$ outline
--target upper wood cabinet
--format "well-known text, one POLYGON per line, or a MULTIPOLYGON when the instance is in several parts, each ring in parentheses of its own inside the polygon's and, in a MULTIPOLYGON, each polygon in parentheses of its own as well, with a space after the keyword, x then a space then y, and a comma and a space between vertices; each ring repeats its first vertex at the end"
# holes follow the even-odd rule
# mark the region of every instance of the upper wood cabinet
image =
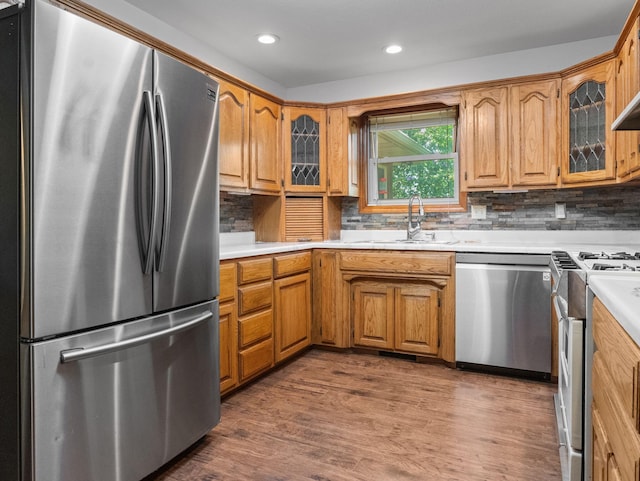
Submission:
POLYGON ((326 125, 326 108, 307 108, 285 107, 283 111, 284 117, 283 147, 285 161, 284 182, 286 192, 315 193, 323 193, 326 189, 326 142, 327 138, 326 125))
POLYGON ((463 93, 464 127, 462 135, 463 148, 461 158, 464 188, 475 190, 539 186, 557 186, 558 147, 559 143, 558 127, 559 121, 558 104, 559 80, 552 79, 544 81, 516 84, 497 88, 469 90, 463 93))
POLYGON ((255 193, 280 194, 282 186, 281 126, 281 106, 258 95, 250 94, 250 143, 251 147, 250 158, 250 187, 255 193))
POLYGON ((359 127, 356 119, 350 119, 347 115, 347 107, 327 108, 327 193, 331 196, 346 196, 357 197, 359 193, 358 176, 358 147, 359 127))
POLYGON ((221 190, 245 190, 249 188, 249 92, 229 82, 219 81, 219 177, 221 190))
POLYGON ((515 187, 542 186, 552 186, 558 184, 558 157, 560 141, 559 128, 560 120, 558 107, 560 83, 558 79, 510 86, 510 110, 511 172, 511 185, 515 187))
MULTIPOLYGON (((639 52, 638 45, 639 35, 638 18, 628 34, 616 59, 616 70, 615 91, 616 107, 615 116, 618 116, 640 89, 639 80, 639 63, 638 58, 639 52)), ((618 131, 615 134, 616 146, 617 176, 619 180, 624 181, 634 178, 640 174, 640 133, 636 131, 618 131)))
POLYGON ((509 186, 508 166, 509 150, 508 127, 508 87, 469 90, 463 93, 464 123, 464 130, 462 134, 463 149, 461 154, 462 174, 462 186, 469 188, 505 188, 509 186))
POLYGON ((611 126, 615 116, 614 60, 602 62, 563 79, 561 101, 562 133, 561 166, 562 183, 598 184, 614 179, 616 167, 615 156, 615 142, 611 126))

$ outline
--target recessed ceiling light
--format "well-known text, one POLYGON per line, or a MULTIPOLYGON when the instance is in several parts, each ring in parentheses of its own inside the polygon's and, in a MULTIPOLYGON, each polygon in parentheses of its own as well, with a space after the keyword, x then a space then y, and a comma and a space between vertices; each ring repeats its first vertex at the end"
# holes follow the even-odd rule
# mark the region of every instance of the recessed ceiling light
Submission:
POLYGON ((386 53, 391 54, 396 54, 402 51, 402 46, 398 45, 390 45, 386 47, 385 46, 384 50, 386 53))
POLYGON ((268 34, 264 33, 266 34, 261 34, 257 35, 257 39, 259 43, 266 44, 272 44, 276 43, 279 39, 280 38, 276 35, 272 34, 268 34))

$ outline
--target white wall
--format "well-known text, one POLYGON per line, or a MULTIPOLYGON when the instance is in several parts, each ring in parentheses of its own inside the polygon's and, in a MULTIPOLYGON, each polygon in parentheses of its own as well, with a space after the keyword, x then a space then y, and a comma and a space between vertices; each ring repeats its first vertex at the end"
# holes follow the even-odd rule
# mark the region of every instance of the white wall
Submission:
POLYGON ((132 5, 120 0, 83 0, 88 4, 124 22, 197 58, 222 71, 262 89, 280 98, 286 98, 286 89, 278 83, 273 81, 220 53, 210 46, 192 37, 188 33, 180 31, 172 27, 132 5))
POLYGON ((617 40, 617 35, 595 39, 484 57, 436 65, 417 69, 363 77, 287 89, 285 97, 289 100, 309 101, 327 103, 439 88, 475 82, 560 71, 590 58, 612 50, 617 40))
POLYGON ((186 33, 176 29, 122 0, 83 0, 88 4, 219 69, 283 99, 290 100, 328 103, 425 90, 482 81, 559 71, 595 56, 611 50, 617 40, 616 36, 605 37, 559 45, 442 64, 417 69, 342 80, 287 89, 278 83, 231 59, 186 33))

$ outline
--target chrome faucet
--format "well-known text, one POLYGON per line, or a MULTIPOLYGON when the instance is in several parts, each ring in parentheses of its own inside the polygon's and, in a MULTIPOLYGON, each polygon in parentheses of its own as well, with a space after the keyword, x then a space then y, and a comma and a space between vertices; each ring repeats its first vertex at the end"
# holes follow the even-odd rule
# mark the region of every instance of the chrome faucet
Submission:
POLYGON ((408 219, 407 236, 407 240, 411 240, 419 234, 421 230, 421 219, 424 215, 424 208, 423 203, 421 197, 417 194, 413 194, 409 200, 408 207, 408 219), (414 226, 413 217, 413 203, 416 198, 418 200, 419 208, 419 214, 414 226))

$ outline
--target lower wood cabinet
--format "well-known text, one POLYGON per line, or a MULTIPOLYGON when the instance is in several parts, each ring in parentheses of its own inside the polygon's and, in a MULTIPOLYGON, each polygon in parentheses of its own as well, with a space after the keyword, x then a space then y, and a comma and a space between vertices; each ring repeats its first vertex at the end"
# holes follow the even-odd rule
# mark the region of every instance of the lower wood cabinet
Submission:
POLYGON ((220 264, 219 273, 220 277, 219 312, 219 352, 220 386, 221 395, 235 388, 238 384, 238 334, 236 296, 237 285, 236 276, 236 266, 235 262, 226 262, 220 264))
POLYGON ((592 374, 592 430, 593 452, 591 461, 593 481, 640 480, 640 391, 640 349, 601 302, 597 297, 593 305, 593 331, 596 350, 593 361, 592 374))
POLYGON ((281 361, 310 345, 311 317, 311 276, 308 271, 304 273, 275 280, 274 284, 275 308, 275 362, 281 361))
POLYGON ((322 282, 322 290, 332 279, 335 283, 329 287, 333 301, 337 305, 335 313, 322 306, 322 311, 316 311, 315 322, 320 324, 322 331, 319 342, 329 345, 331 338, 323 333, 328 326, 329 332, 334 335, 342 330, 339 320, 352 326, 351 345, 386 350, 397 351, 439 358, 451 363, 455 362, 455 318, 454 314, 455 294, 454 272, 455 262, 454 254, 446 252, 353 250, 339 252, 336 266, 327 255, 320 259, 324 265, 328 262, 330 269, 326 277, 314 275, 314 280, 319 278, 322 282), (340 275, 333 274, 336 269, 340 275))
POLYGON ((439 288, 424 282, 358 280, 352 283, 354 345, 402 351, 413 353, 434 355, 438 354, 440 315, 439 288))
POLYGON ((277 363, 302 350, 311 343, 311 251, 288 254, 261 256, 223 261, 220 266, 220 319, 219 323, 220 345, 220 384, 221 394, 226 394, 246 382, 267 371, 277 363))

